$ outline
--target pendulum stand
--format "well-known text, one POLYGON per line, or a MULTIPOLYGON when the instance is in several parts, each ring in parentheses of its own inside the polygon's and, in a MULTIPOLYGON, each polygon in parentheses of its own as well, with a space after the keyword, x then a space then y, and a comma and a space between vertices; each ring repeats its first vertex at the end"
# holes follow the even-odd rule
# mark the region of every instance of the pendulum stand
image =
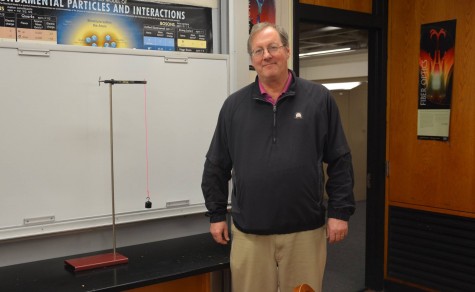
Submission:
POLYGON ((111 176, 112 211, 112 226, 113 248, 112 253, 101 254, 79 258, 66 260, 65 261, 66 266, 74 271, 80 271, 109 266, 127 263, 128 262, 128 258, 116 252, 115 211, 114 179, 113 139, 112 98, 112 86, 115 84, 146 84, 148 81, 139 81, 117 80, 112 79, 108 80, 99 80, 99 86, 101 82, 109 85, 109 100, 110 122, 110 142, 111 176))

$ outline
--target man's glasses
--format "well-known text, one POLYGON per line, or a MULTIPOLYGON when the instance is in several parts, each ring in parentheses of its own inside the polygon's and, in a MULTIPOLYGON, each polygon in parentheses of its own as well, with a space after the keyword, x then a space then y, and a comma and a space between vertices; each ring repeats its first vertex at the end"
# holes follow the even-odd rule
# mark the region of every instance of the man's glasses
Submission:
POLYGON ((263 57, 265 49, 269 54, 273 55, 281 48, 285 46, 281 45, 271 45, 266 49, 262 48, 258 48, 252 51, 251 54, 252 57, 260 58, 263 57))

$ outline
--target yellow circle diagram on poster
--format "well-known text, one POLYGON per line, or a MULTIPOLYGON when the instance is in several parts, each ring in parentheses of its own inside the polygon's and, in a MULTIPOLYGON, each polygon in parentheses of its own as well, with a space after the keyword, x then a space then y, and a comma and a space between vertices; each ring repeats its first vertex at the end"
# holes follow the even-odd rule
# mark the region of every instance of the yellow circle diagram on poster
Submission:
POLYGON ((72 45, 85 46, 119 48, 135 48, 136 46, 129 36, 128 28, 123 26, 120 21, 114 21, 114 18, 110 17, 106 17, 96 18, 88 16, 80 17, 75 16, 74 25, 69 26, 68 33, 69 37, 64 42, 72 45))

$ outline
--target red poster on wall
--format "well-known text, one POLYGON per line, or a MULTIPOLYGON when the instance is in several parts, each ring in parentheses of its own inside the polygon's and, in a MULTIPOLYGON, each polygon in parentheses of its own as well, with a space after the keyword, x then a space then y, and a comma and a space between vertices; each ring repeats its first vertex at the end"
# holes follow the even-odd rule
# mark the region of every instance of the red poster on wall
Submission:
POLYGON ((418 139, 447 141, 449 137, 450 111, 451 106, 455 51, 455 43, 456 21, 451 20, 442 22, 425 24, 421 26, 420 54, 419 59, 419 81, 418 104, 418 139))
POLYGON ((253 25, 261 22, 265 22, 276 23, 276 15, 275 0, 249 0, 249 33, 253 25))
MULTIPOLYGON (((276 13, 275 0, 249 0, 249 33, 255 24, 263 22, 276 23, 276 13)), ((254 70, 254 68, 249 62, 249 70, 254 70)))

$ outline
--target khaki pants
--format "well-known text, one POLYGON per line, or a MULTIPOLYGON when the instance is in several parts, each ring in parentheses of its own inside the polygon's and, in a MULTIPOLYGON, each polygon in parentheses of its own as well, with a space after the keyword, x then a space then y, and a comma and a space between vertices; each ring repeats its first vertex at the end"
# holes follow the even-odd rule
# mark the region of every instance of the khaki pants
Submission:
POLYGON ((309 285, 317 292, 321 292, 326 259, 326 228, 322 227, 315 230, 279 235, 259 235, 247 234, 240 231, 233 225, 232 230, 233 238, 230 259, 233 292, 276 292, 280 287, 280 292, 292 292, 297 285, 305 283, 309 285))

